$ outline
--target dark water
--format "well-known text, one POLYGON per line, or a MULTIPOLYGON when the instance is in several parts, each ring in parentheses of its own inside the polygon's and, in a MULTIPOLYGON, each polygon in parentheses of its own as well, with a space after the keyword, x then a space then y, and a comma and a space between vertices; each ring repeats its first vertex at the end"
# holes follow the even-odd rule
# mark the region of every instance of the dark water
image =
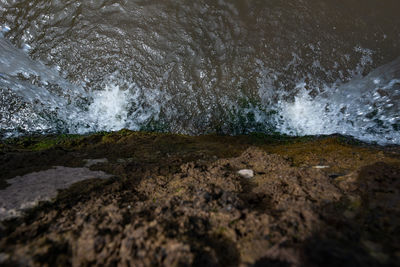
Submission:
POLYGON ((3 137, 22 133, 45 132, 65 132, 78 133, 125 128, 159 130, 194 134, 216 132, 235 134, 256 131, 270 132, 275 131, 294 135, 339 133, 351 135, 363 140, 385 143, 400 143, 400 108, 398 102, 400 95, 400 47, 400 1, 360 0, 337 1, 325 0, 264 0, 177 1, 171 0, 144 1, 11 1, 0 0, 0 23, 3 35, 0 39, 0 130, 3 137))

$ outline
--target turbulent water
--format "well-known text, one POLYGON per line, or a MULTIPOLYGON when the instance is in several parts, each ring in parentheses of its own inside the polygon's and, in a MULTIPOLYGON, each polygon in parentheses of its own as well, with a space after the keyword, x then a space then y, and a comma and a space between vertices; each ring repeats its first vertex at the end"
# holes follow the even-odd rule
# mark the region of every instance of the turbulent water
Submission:
POLYGON ((278 132, 293 135, 307 135, 340 133, 383 144, 400 144, 400 2, 396 0, 351 0, 345 1, 315 0, 200 0, 196 1, 174 0, 87 0, 83 1, 37 0, 0 0, 0 137, 37 133, 81 133, 118 130, 122 128, 152 130, 196 134, 217 132, 231 134, 254 132, 278 132))

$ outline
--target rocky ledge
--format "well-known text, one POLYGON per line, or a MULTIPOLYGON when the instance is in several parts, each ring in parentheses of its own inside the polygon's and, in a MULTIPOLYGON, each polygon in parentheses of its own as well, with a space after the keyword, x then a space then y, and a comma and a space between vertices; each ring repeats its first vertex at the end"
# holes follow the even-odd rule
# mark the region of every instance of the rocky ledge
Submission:
POLYGON ((136 266, 176 266, 181 265, 220 266, 395 266, 400 262, 400 147, 383 147, 365 144, 340 136, 293 138, 278 136, 253 135, 232 137, 211 135, 194 137, 178 135, 134 132, 124 130, 116 133, 103 133, 86 136, 51 136, 23 138, 3 141, 0 145, 0 195, 4 195, 15 176, 20 181, 29 174, 66 168, 86 168, 91 171, 113 176, 105 179, 90 179, 78 182, 67 189, 61 189, 55 199, 41 202, 33 208, 24 210, 23 216, 3 220, 0 225, 0 265, 5 266, 105 265, 136 266))

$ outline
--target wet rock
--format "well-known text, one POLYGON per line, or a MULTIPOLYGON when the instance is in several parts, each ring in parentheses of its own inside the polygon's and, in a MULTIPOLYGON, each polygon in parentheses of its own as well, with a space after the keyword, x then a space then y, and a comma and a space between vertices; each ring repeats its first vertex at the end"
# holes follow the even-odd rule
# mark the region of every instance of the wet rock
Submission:
POLYGON ((0 263, 4 263, 6 261, 11 257, 5 253, 0 253, 0 263))
POLYGON ((34 207, 36 205, 41 201, 46 201, 54 198, 57 194, 57 190, 67 188, 72 184, 83 180, 97 178, 102 179, 109 178, 112 176, 101 171, 92 171, 87 168, 72 168, 60 166, 55 167, 45 171, 35 172, 20 176, 7 180, 10 186, 0 191, 0 220, 11 217, 20 216, 23 210, 34 207))
POLYGON ((134 159, 132 158, 121 158, 117 159, 117 162, 120 163, 129 163, 133 162, 134 159))
MULTIPOLYGON (((89 189, 75 192, 72 188, 62 191, 56 201, 38 208, 36 212, 17 221, 4 221, 0 226, 0 257, 3 265, 68 265, 177 266, 251 266, 255 265, 304 266, 376 266, 397 264, 400 245, 397 235, 400 215, 399 192, 400 156, 377 156, 376 151, 360 147, 344 146, 332 139, 302 143, 258 147, 243 145, 241 153, 219 153, 234 139, 231 150, 239 146, 237 137, 201 137, 200 146, 195 137, 140 136, 135 134, 131 137, 112 135, 108 142, 83 151, 73 151, 86 157, 96 158, 106 155, 115 160, 98 164, 97 168, 118 176, 99 185, 79 184, 74 186, 89 189), (242 178, 236 170, 252 170, 252 179, 242 178), (311 167, 322 164, 331 167, 328 173, 311 167), (221 138, 220 144, 213 139, 205 145, 205 138, 221 138), (344 174, 332 180, 331 174, 344 174), (353 152, 359 153, 363 159, 353 156, 353 152)), ((9 167, 16 155, 10 153, 9 167)), ((40 157, 46 157, 48 152, 43 152, 40 157)))
POLYGON ((87 159, 83 160, 87 163, 85 163, 85 167, 90 167, 97 164, 103 163, 107 163, 108 161, 108 159, 106 158, 101 158, 99 159, 87 159))

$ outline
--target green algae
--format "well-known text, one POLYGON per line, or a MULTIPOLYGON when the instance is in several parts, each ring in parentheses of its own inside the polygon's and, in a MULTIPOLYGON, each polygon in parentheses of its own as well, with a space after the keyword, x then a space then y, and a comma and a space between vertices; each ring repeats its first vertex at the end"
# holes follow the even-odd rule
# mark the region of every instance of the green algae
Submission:
POLYGON ((70 135, 64 134, 56 135, 23 137, 3 140, 0 144, 0 150, 3 154, 4 162, 1 166, 5 171, 0 176, 0 189, 7 186, 6 179, 31 172, 45 169, 57 165, 83 167, 85 158, 106 158, 112 163, 99 166, 101 170, 125 177, 131 176, 114 170, 117 165, 131 165, 138 169, 139 174, 147 169, 157 167, 160 173, 166 173, 178 171, 182 163, 200 159, 210 161, 220 158, 228 158, 237 156, 250 146, 256 146, 269 153, 274 153, 283 156, 292 162, 293 166, 305 166, 326 165, 330 167, 328 171, 335 177, 348 173, 366 162, 373 162, 386 157, 376 152, 381 148, 361 142, 349 137, 337 135, 327 136, 310 136, 296 137, 274 133, 268 134, 257 132, 246 135, 231 136, 214 134, 198 136, 153 132, 139 132, 125 129, 115 132, 103 132, 87 135, 70 135), (8 159, 11 151, 18 153, 18 162, 14 163, 8 159), (117 162, 122 158, 130 158, 129 163, 117 162), (72 158, 70 151, 76 151, 72 158))
POLYGON ((0 149, 4 150, 8 148, 9 149, 20 150, 39 151, 49 149, 56 146, 68 146, 72 141, 83 137, 81 135, 65 134, 58 134, 60 135, 34 136, 21 137, 6 139, 1 141, 0 145, 0 149))

